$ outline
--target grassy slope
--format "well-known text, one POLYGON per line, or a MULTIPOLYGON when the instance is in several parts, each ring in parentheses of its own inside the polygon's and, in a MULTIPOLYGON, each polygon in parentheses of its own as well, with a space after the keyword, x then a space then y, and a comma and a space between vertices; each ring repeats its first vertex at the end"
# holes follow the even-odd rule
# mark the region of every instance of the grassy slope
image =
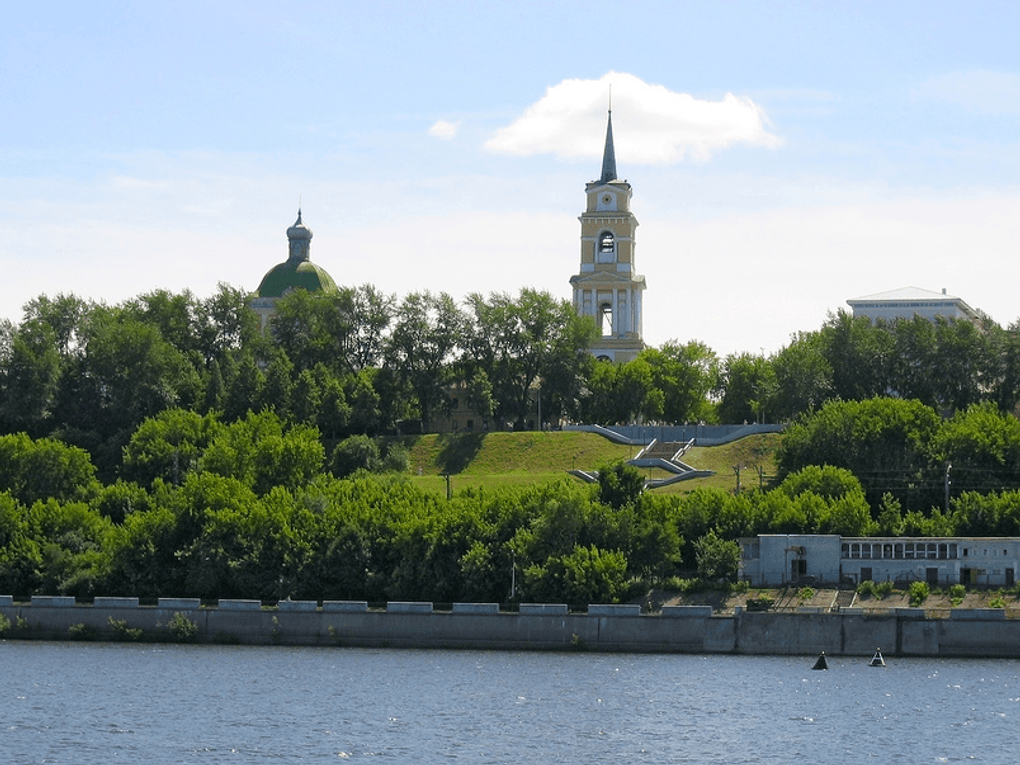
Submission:
MULTIPOLYGON (((412 475, 423 487, 435 491, 445 491, 444 473, 451 474, 453 491, 469 487, 560 481, 573 468, 592 470, 602 465, 635 456, 639 448, 615 444, 596 434, 570 431, 557 432, 541 432, 435 435, 416 437, 407 441, 412 475)), ((657 490, 664 492, 687 492, 706 486, 733 489, 736 482, 732 466, 761 461, 768 475, 775 473, 772 455, 779 442, 779 435, 749 437, 720 447, 694 447, 683 459, 695 468, 715 470, 717 474, 710 478, 685 481, 657 490), (763 458, 755 452, 764 452, 763 458)), ((741 482, 744 487, 757 485, 757 473, 748 467, 742 473, 741 482)), ((663 471, 649 471, 650 477, 665 477, 663 471)))

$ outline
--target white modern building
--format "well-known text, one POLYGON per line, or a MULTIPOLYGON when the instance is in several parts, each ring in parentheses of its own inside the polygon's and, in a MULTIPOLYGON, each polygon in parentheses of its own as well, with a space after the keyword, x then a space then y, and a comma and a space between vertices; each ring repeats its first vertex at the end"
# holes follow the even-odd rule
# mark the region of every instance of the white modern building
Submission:
POLYGON ((868 318, 873 322, 878 319, 890 322, 900 319, 911 319, 916 315, 932 321, 937 317, 948 319, 973 321, 978 318, 978 313, 959 297, 948 295, 944 289, 939 293, 914 287, 906 287, 899 289, 851 299, 846 301, 851 308, 854 317, 863 316, 868 318))
POLYGON ((802 584, 857 584, 866 580, 877 582, 890 581, 903 585, 916 581, 924 581, 935 587, 956 584, 1010 587, 1014 584, 1020 563, 1020 538, 978 537, 928 538, 886 537, 842 537, 838 535, 820 535, 776 534, 740 539, 741 552, 740 577, 754 586, 769 587, 802 584))

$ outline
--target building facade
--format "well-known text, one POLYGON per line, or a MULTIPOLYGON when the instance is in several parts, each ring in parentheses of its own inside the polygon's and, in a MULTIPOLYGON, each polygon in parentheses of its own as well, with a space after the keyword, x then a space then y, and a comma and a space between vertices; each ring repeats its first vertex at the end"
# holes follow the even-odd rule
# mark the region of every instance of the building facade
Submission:
POLYGON ((945 288, 939 293, 913 287, 906 287, 900 289, 847 300, 855 317, 862 316, 869 318, 873 322, 879 319, 890 322, 900 319, 910 320, 916 315, 932 321, 939 317, 947 319, 973 321, 979 316, 968 304, 958 297, 947 295, 945 288))
POLYGON ((855 585, 867 580, 876 582, 891 581, 901 586, 914 581, 923 581, 934 587, 956 584, 1007 587, 1014 585, 1020 562, 1020 538, 966 537, 936 538, 884 537, 842 537, 838 535, 818 535, 779 534, 740 539, 741 553, 740 577, 754 586, 765 587, 805 584, 855 585))
POLYGON ((586 184, 586 209, 579 218, 581 225, 581 252, 579 272, 570 279, 573 290, 573 305, 580 315, 593 317, 600 330, 600 337, 590 349, 597 358, 617 362, 625 362, 634 359, 645 347, 642 337, 642 302, 646 279, 635 272, 635 234, 638 222, 630 208, 632 189, 627 181, 618 179, 610 111, 608 121, 601 175, 599 179, 586 184))

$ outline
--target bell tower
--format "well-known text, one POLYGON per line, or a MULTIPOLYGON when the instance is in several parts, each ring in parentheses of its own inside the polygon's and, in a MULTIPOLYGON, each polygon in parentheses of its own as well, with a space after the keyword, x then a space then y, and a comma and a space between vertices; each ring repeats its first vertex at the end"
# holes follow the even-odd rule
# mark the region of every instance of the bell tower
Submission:
POLYGON ((645 286, 645 277, 635 273, 634 249, 637 220, 630 210, 632 191, 630 184, 617 178, 614 142, 610 109, 608 119, 601 177, 585 185, 586 208, 579 218, 581 225, 581 247, 580 272, 569 279, 573 289, 573 305, 580 315, 593 316, 600 331, 600 336, 589 350, 598 358, 621 363, 634 359, 645 346, 642 337, 642 297, 645 286))

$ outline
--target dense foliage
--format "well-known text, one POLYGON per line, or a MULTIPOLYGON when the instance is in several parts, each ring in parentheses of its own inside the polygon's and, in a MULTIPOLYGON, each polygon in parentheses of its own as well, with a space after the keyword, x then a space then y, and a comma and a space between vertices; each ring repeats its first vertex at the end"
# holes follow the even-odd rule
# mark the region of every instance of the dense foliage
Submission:
POLYGON ((671 342, 620 365, 596 363, 587 352, 595 325, 546 293, 471 295, 461 307, 445 294, 415 293, 398 300, 367 286, 319 296, 296 290, 281 301, 269 335, 259 334, 244 292, 223 285, 211 299, 157 291, 112 307, 65 295, 29 302, 21 324, 0 324, 0 592, 283 598, 612 601, 675 575, 732 576, 739 537, 769 532, 1014 535, 1020 533, 1020 330, 981 323, 915 320, 873 325, 841 313, 770 357, 742 354, 721 361, 704 344, 671 342), (492 428, 526 426, 538 394, 544 420, 566 417, 600 422, 787 421, 775 488, 735 494, 703 489, 668 497, 641 492, 641 475, 623 465, 605 466, 597 486, 572 483, 460 493, 450 499, 421 491, 405 478, 408 455, 396 441, 379 439, 405 421, 426 421, 446 410, 453 383, 492 428))
POLYGON ((1020 534, 1020 489, 982 494, 967 490, 952 499, 949 512, 904 511, 888 492, 873 511, 859 482, 847 468, 808 466, 790 473, 774 490, 740 493, 698 488, 687 495, 659 495, 637 492, 638 471, 621 465, 605 467, 602 485, 569 481, 528 487, 462 491, 450 499, 418 489, 408 478, 360 471, 343 480, 322 471, 324 453, 314 431, 304 425, 287 425, 269 411, 229 424, 175 410, 148 421, 131 437, 129 449, 139 480, 100 485, 84 452, 49 440, 8 435, 0 443, 5 462, 0 495, 0 593, 130 594, 143 597, 174 596, 451 601, 553 600, 580 603, 626 599, 672 576, 730 577, 736 570, 738 538, 764 533, 1020 534), (40 496, 35 486, 63 487, 52 496, 40 496), (27 469, 38 473, 33 484, 23 481, 27 469))
POLYGON ((814 464, 843 467, 859 480, 872 507, 879 508, 887 496, 908 509, 922 511, 945 506, 948 499, 966 492, 986 493, 1020 489, 1020 423, 1014 415, 1001 413, 991 402, 975 403, 946 420, 939 417, 935 410, 916 401, 882 397, 861 401, 830 401, 813 414, 804 415, 786 430, 777 459, 779 479, 814 464))

